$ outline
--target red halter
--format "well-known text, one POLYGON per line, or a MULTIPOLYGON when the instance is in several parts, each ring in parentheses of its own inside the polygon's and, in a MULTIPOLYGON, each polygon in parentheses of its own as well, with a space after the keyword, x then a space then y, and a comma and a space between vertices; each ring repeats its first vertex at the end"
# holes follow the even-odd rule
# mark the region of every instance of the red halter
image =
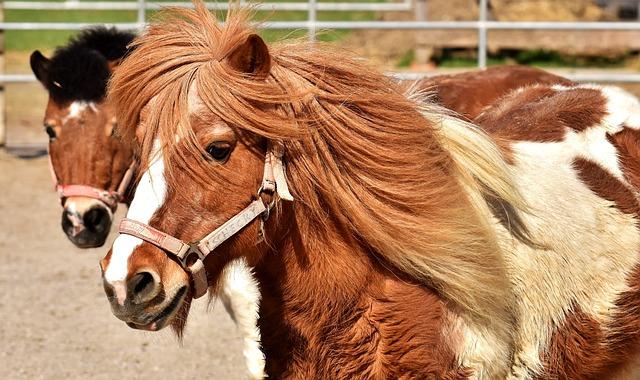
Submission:
POLYGON ((59 183, 58 179, 49 154, 49 165, 53 183, 61 204, 63 206, 66 199, 74 196, 90 198, 98 200, 105 204, 113 213, 116 210, 119 202, 121 202, 133 176, 135 168, 135 159, 131 164, 125 173, 116 191, 107 190, 101 189, 86 185, 69 184, 63 185, 59 183))

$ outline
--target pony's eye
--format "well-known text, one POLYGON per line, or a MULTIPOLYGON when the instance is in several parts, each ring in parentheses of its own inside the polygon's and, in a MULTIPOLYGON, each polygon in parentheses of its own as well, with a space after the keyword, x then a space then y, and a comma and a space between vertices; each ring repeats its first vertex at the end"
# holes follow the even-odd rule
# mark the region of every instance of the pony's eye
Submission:
POLYGON ((52 140, 56 139, 57 136, 53 126, 46 124, 45 125, 45 130, 50 140, 52 140))
POLYGON ((230 144, 225 142, 215 142, 207 146, 206 151, 210 156, 212 158, 216 161, 223 163, 229 158, 232 148, 230 144))

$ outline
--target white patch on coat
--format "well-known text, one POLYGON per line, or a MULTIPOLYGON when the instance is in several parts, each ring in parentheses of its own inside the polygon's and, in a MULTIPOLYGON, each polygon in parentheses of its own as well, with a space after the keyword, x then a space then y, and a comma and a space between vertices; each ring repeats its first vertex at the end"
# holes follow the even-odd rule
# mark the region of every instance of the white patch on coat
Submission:
POLYGON ((249 374, 250 379, 261 379, 265 378, 264 368, 265 358, 260 348, 260 332, 257 326, 259 304, 261 297, 257 282, 244 259, 237 259, 226 266, 221 277, 219 297, 222 301, 227 311, 235 322, 243 341, 243 353, 249 374))
POLYGON ((589 87, 600 90, 607 100, 607 106, 608 114, 604 121, 603 125, 607 130, 611 134, 620 132, 625 126, 634 129, 640 129, 640 103, 637 98, 628 92, 618 87, 612 86, 602 86, 592 85, 589 87))
POLYGON ((517 318, 518 322, 512 378, 527 378, 531 374, 542 370, 541 352, 546 349, 550 338, 576 306, 605 327, 615 312, 615 301, 620 293, 628 289, 626 279, 637 263, 640 240, 634 216, 622 213, 613 203, 600 197, 581 181, 571 163, 577 158, 585 158, 595 162, 616 177, 621 178, 621 172, 616 159, 616 151, 607 141, 604 127, 598 126, 579 133, 569 132, 564 141, 547 143, 519 142, 512 145, 515 154, 514 177, 532 211, 522 215, 534 241, 550 249, 534 249, 517 241, 497 222, 496 227, 508 264, 517 302, 517 318))
MULTIPOLYGON (((551 338, 577 307, 605 330, 619 311, 615 304, 621 293, 629 290, 627 279, 640 261, 640 237, 635 216, 621 212, 613 202, 604 199, 594 192, 583 182, 573 165, 574 159, 581 158, 597 163, 601 168, 628 185, 623 176, 615 148, 608 140, 607 135, 622 130, 623 126, 635 128, 635 120, 640 120, 640 108, 636 99, 620 90, 592 85, 581 86, 600 90, 607 99, 607 115, 603 121, 580 132, 568 129, 563 141, 542 143, 529 141, 513 142, 511 146, 514 163, 511 167, 514 180, 530 210, 520 214, 534 241, 547 249, 530 247, 515 239, 487 209, 482 213, 492 220, 506 263, 515 298, 516 321, 513 362, 507 379, 529 379, 544 369, 540 355, 547 349, 551 338)), ((456 350, 461 364, 474 370, 473 379, 492 379, 500 345, 488 339, 489 335, 462 320, 457 320, 454 336, 462 336, 456 350)), ((575 87, 553 86, 557 91, 568 91, 575 87)))
MULTIPOLYGON (((146 224, 148 224, 155 212, 161 207, 165 200, 167 190, 167 186, 164 174, 164 163, 159 140, 155 140, 151 161, 147 171, 143 174, 136 188, 135 194, 127 213, 126 217, 133 220, 146 224)), ((128 272, 128 262, 129 258, 137 246, 141 245, 143 241, 139 238, 124 234, 118 236, 113 243, 111 259, 105 271, 104 278, 109 283, 125 280, 128 272)))

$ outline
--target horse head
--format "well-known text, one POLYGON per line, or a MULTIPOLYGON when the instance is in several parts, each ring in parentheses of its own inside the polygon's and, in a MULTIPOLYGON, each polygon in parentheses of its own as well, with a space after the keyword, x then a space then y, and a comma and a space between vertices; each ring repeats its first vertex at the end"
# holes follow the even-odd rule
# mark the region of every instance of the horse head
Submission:
POLYGON ((131 176, 133 156, 131 147, 115 134, 116 118, 114 109, 105 98, 107 83, 114 69, 127 51, 127 45, 134 36, 129 33, 119 32, 114 29, 98 28, 85 31, 67 45, 57 49, 52 57, 48 58, 38 51, 33 52, 30 60, 32 71, 50 94, 44 116, 44 129, 49 138, 49 153, 52 175, 63 209, 61 224, 66 236, 77 246, 83 248, 102 246, 107 237, 118 202, 123 201, 131 176))

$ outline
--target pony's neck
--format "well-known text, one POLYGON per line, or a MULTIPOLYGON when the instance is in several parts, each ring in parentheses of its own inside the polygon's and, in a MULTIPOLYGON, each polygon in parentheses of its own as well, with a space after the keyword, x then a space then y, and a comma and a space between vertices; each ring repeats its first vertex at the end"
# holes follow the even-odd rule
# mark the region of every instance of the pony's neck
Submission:
POLYGON ((338 230, 316 231, 305 225, 294 223, 285 237, 275 247, 276 252, 271 253, 254 268, 262 294, 259 324, 269 377, 279 378, 347 378, 360 376, 386 378, 397 377, 399 368, 416 367, 419 373, 433 371, 450 374, 455 378, 460 378, 465 369, 456 367, 440 368, 447 363, 453 363, 455 355, 441 331, 455 318, 442 299, 429 289, 392 270, 338 230), (394 345, 401 350, 390 352, 384 350, 394 345), (389 367, 383 363, 395 363, 389 367))

